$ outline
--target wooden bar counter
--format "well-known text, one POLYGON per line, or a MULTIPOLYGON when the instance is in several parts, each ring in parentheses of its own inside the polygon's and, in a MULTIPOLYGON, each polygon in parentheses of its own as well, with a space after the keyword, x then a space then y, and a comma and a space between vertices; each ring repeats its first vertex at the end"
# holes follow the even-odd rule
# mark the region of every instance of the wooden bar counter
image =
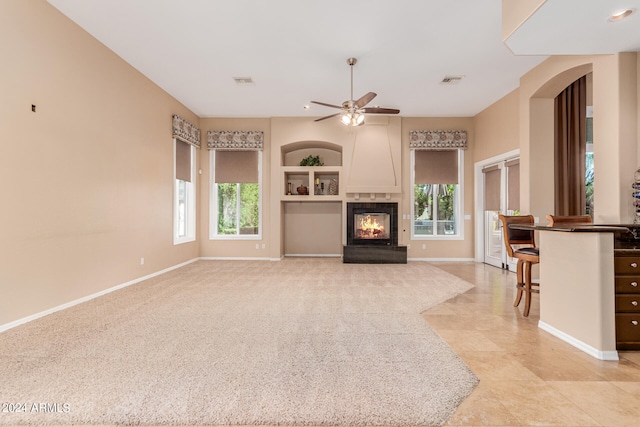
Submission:
POLYGON ((640 241, 637 237, 638 225, 567 225, 554 226, 534 225, 511 225, 512 228, 539 231, 540 265, 540 314, 539 327, 596 358, 603 360, 618 360, 618 350, 640 349, 640 325, 632 323, 640 321, 640 308, 635 315, 633 309, 640 299, 640 288, 636 299, 633 293, 640 281, 640 241), (626 267, 624 275, 629 276, 626 285, 630 292, 621 299, 620 291, 625 285, 620 279, 619 269, 626 267), (634 287, 634 269, 638 267, 637 280, 634 287), (625 304, 629 312, 620 312, 621 304, 625 304), (634 349, 634 339, 639 347, 634 349), (616 283, 619 289, 617 297, 616 283))

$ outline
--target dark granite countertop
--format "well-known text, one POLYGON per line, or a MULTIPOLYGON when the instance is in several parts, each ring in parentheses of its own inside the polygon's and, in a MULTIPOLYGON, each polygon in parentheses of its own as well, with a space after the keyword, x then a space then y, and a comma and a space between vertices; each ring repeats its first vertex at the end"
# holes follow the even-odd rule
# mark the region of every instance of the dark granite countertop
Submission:
POLYGON ((628 255, 632 256, 636 256, 640 254, 640 245, 636 245, 636 246, 632 248, 633 247, 618 248, 618 247, 614 245, 614 255, 620 256, 624 256, 628 255))
POLYGON ((508 226, 513 229, 526 230, 547 231, 570 232, 614 232, 630 233, 631 231, 630 227, 635 227, 635 225, 626 225, 622 224, 618 225, 602 224, 560 224, 552 226, 537 224, 530 225, 524 224, 512 224, 508 226))
POLYGON ((615 255, 636 255, 640 254, 640 224, 568 224, 564 225, 560 224, 552 226, 537 224, 530 225, 520 224, 512 224, 509 228, 525 230, 565 232, 607 232, 614 233, 614 251, 615 255))

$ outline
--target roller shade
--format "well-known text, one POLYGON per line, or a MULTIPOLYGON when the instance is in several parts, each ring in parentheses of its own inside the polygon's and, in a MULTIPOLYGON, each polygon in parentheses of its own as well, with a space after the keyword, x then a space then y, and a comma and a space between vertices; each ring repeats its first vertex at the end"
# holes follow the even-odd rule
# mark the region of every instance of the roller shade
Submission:
POLYGON ((215 183, 258 183, 258 151, 231 151, 215 150, 215 183))
POLYGON ((458 150, 445 150, 439 151, 419 150, 415 150, 415 184, 458 184, 458 150))
POLYGON ((484 183, 485 191, 484 190, 485 198, 484 209, 488 211, 500 211, 500 193, 501 171, 498 165, 488 167, 483 168, 484 183))
POLYGON ((175 155, 175 169, 176 179, 184 181, 191 182, 191 145, 176 138, 175 155))

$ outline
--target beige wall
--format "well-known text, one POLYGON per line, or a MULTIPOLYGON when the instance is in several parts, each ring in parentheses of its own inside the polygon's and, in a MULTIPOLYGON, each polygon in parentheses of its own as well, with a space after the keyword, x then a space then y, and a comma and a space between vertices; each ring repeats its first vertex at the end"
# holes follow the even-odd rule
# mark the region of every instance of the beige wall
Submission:
POLYGON ((478 114, 473 118, 474 138, 473 163, 494 157, 519 148, 519 93, 517 88, 478 114))
POLYGON ((289 255, 301 255, 342 256, 342 242, 341 238, 344 232, 341 202, 284 202, 283 207, 283 240, 284 254, 289 255))
POLYGON ((0 127, 2 134, 0 145, 0 180, 3 184, 3 199, 0 220, 2 235, 0 242, 0 326, 198 257, 198 242, 174 246, 172 238, 173 148, 171 133, 171 115, 178 114, 197 125, 200 119, 43 0, 2 0, 0 7, 0 55, 3 64, 0 68, 0 127), (36 104, 36 113, 31 112, 31 104, 36 104))

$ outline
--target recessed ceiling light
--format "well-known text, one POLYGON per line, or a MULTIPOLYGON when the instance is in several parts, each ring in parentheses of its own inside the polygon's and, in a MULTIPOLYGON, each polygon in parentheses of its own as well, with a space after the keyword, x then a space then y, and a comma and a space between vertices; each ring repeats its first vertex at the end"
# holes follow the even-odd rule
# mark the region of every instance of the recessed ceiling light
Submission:
POLYGON ((309 110, 310 109, 310 105, 304 105, 304 107, 302 107, 306 110, 309 110))
POLYGON ((624 19, 634 13, 635 9, 624 9, 614 13, 610 16, 608 20, 611 22, 616 22, 624 19))

